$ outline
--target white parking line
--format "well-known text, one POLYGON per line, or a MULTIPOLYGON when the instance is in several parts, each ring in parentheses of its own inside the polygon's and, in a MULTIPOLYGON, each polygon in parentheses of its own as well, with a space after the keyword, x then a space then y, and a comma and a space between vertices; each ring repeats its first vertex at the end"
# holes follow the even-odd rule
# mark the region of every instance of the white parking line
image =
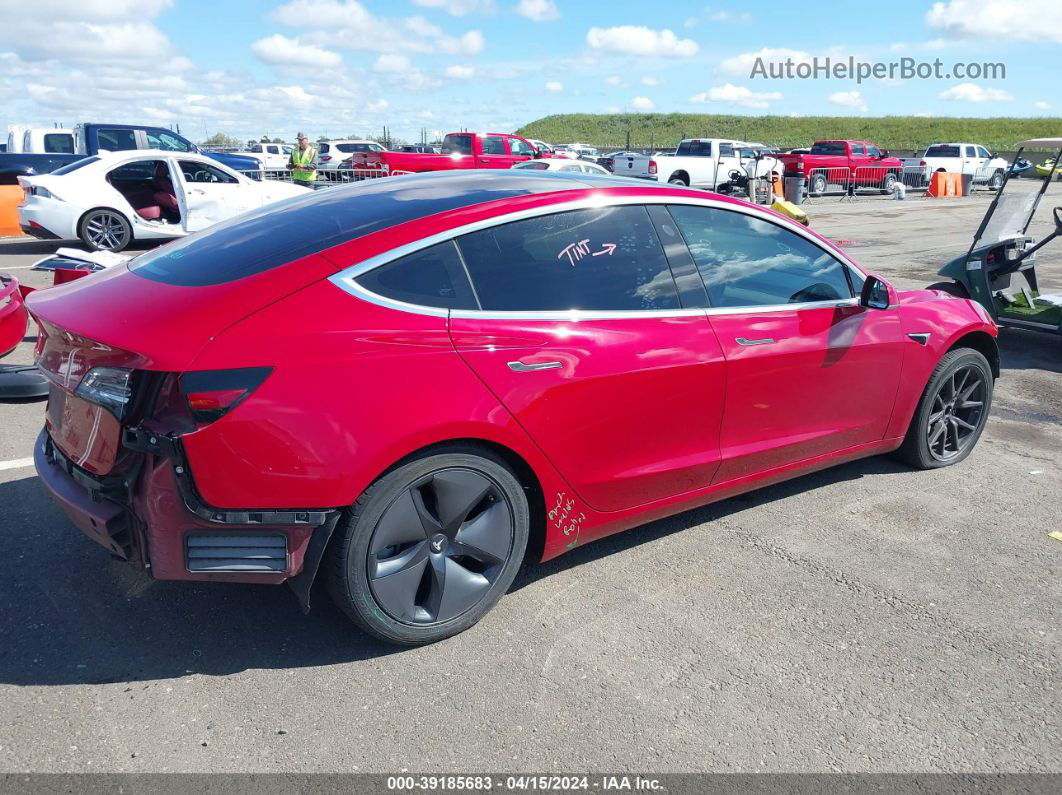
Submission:
POLYGON ((23 458, 0 462, 0 470, 16 469, 29 467, 33 465, 33 457, 23 458))
POLYGON ((35 266, 31 265, 26 266, 7 266, 2 269, 6 271, 13 270, 31 269, 35 266))

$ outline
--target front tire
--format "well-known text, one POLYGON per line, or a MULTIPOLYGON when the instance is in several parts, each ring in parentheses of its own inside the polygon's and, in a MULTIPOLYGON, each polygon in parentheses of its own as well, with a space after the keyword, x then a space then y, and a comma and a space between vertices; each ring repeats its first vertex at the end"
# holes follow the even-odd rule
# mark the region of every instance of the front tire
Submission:
POLYGON ((890 172, 885 176, 881 191, 882 194, 888 194, 893 193, 897 182, 897 174, 890 172))
POLYGON ((487 449, 456 445, 410 461, 386 473, 359 497, 329 550, 328 585, 333 598, 354 622, 378 638, 400 645, 418 645, 434 642, 464 631, 479 621, 507 591, 522 562, 529 534, 529 508, 524 489, 510 468, 487 449))
POLYGON ((917 469, 934 469, 959 463, 971 453, 983 431, 991 407, 994 379, 989 362, 980 352, 970 348, 958 348, 947 353, 942 357, 927 384, 902 444, 895 454, 897 458, 917 469))
POLYGON ((79 225, 79 236, 84 245, 92 251, 108 251, 117 252, 122 250, 131 242, 133 237, 131 225, 121 212, 107 208, 97 208, 90 211, 83 216, 79 225))

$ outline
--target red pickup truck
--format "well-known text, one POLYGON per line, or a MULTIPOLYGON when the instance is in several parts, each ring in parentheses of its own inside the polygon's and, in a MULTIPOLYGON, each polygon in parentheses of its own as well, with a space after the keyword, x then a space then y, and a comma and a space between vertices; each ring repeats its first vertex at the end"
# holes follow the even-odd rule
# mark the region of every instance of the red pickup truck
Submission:
POLYGON ((532 144, 522 137, 510 134, 461 132, 448 134, 443 140, 441 154, 389 151, 356 153, 350 160, 343 163, 342 168, 363 169, 379 169, 391 172, 420 172, 459 169, 484 168, 509 168, 515 163, 543 156, 532 144))
POLYGON ((877 188, 884 192, 891 192, 896 182, 902 178, 903 162, 869 141, 837 140, 816 141, 808 153, 775 155, 782 163, 784 176, 804 176, 808 181, 808 193, 813 196, 824 194, 830 185, 853 186, 859 188, 877 188))

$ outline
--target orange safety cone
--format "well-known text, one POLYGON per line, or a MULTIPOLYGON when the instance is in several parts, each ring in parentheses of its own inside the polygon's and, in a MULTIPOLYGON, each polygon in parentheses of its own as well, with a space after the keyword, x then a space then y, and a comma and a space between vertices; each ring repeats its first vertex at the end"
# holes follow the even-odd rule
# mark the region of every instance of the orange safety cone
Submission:
POLYGON ((935 172, 931 177, 927 195, 938 198, 959 197, 963 196, 963 188, 961 174, 942 172, 935 172))
POLYGON ((17 186, 0 186, 0 237, 15 237, 23 235, 19 222, 16 208, 23 202, 24 196, 22 188, 17 186))
POLYGON ((772 171, 772 183, 774 196, 784 200, 784 195, 782 179, 777 173, 772 171))

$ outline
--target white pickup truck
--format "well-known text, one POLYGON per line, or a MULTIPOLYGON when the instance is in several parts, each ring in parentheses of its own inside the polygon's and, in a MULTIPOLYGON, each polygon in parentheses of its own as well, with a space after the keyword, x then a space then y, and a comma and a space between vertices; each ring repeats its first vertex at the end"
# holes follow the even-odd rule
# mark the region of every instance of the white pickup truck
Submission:
POLYGON ((1004 174, 1009 165, 1006 160, 997 156, 981 145, 970 143, 941 143, 928 146, 920 161, 924 166, 927 178, 933 173, 941 171, 982 177, 989 188, 998 189, 1003 182, 1004 174))
POLYGON ((683 185, 715 191, 721 184, 729 181, 731 172, 736 171, 752 176, 752 167, 755 162, 755 177, 765 177, 772 171, 782 172, 778 159, 768 156, 755 159, 755 149, 761 146, 731 139, 684 139, 673 154, 654 155, 657 166, 658 180, 674 184, 683 185))
POLYGON ((75 139, 73 130, 60 128, 27 128, 12 124, 8 129, 6 153, 51 154, 73 154, 75 150, 75 139))
POLYGON ((251 147, 245 152, 239 152, 254 157, 260 161, 265 169, 274 170, 282 170, 287 168, 293 146, 288 144, 268 143, 260 143, 251 147))

